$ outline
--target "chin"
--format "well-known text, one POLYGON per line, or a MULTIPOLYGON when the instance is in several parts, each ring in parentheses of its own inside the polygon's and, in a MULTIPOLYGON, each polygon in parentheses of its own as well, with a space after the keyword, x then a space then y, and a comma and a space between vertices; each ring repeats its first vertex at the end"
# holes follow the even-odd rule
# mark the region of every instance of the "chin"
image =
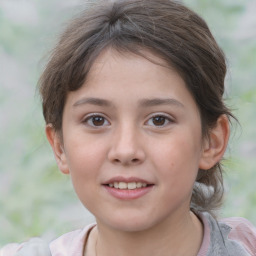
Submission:
POLYGON ((151 219, 147 215, 139 216, 123 215, 122 217, 118 216, 112 216, 112 218, 107 221, 106 220, 103 222, 96 218, 98 224, 103 224, 104 226, 108 226, 108 228, 122 232, 142 232, 146 230, 150 229, 154 227, 154 224, 151 219))

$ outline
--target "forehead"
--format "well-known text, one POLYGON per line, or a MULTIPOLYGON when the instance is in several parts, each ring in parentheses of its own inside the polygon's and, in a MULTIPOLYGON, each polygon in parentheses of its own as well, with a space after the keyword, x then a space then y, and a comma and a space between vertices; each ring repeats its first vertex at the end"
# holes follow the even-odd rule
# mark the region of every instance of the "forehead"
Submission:
POLYGON ((167 77, 171 80, 174 79, 179 80, 180 83, 186 86, 183 79, 175 69, 171 66, 162 58, 158 55, 150 51, 143 49, 135 53, 130 51, 120 51, 110 47, 100 53, 98 57, 94 61, 88 71, 86 79, 83 86, 89 87, 94 81, 101 84, 105 82, 104 78, 106 79, 110 79, 114 81, 119 79, 119 83, 125 90, 125 88, 129 89, 130 86, 125 86, 126 81, 134 79, 143 82, 146 80, 150 81, 150 78, 161 80, 161 77, 167 77))
POLYGON ((132 53, 126 52, 118 52, 112 49, 108 49, 100 54, 93 64, 84 83, 81 88, 68 94, 68 104, 79 105, 81 103, 104 102, 104 106, 107 100, 112 105, 124 103, 131 106, 135 104, 142 106, 156 105, 161 104, 158 102, 170 102, 174 103, 175 101, 181 103, 175 105, 189 105, 196 109, 195 103, 182 78, 172 67, 168 66, 166 62, 156 55, 150 52, 144 51, 142 52, 142 56, 132 53), (146 100, 158 99, 150 102, 150 104, 139 104, 146 100), (88 99, 84 100, 84 98, 91 98, 88 102, 88 99), (96 98, 102 101, 95 101, 96 98))

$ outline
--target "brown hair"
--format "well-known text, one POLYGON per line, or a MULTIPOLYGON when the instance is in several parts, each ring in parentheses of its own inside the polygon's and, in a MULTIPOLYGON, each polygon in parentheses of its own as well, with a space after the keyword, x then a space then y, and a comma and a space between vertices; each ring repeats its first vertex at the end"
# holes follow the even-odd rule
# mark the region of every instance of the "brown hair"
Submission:
MULTIPOLYGON (((191 10, 176 1, 166 0, 118 0, 114 1, 106 0, 102 1, 96 1, 71 22, 62 35, 59 42, 53 51, 50 59, 40 79, 39 83, 42 100, 44 117, 47 123, 51 123, 56 131, 61 131, 63 110, 67 94, 80 88, 85 81, 88 73, 94 61, 104 49, 111 47, 121 52, 130 52, 144 56, 141 50, 147 50, 161 57, 166 63, 177 71, 184 80, 200 111, 203 136, 207 136, 208 132, 215 124, 220 115, 225 114, 229 118, 233 116, 223 102, 224 84, 226 69, 225 56, 217 44, 204 20, 191 10)), ((223 194, 223 187, 222 170, 220 162, 210 170, 199 170, 197 179, 195 183, 191 201, 191 210, 196 212, 203 211, 213 212, 221 205, 223 194)))

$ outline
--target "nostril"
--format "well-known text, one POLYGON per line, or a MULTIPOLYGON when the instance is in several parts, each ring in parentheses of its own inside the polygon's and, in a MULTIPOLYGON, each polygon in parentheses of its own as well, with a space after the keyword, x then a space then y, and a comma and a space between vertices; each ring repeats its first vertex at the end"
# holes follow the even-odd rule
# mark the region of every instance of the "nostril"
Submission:
POLYGON ((118 159, 114 159, 115 164, 116 163, 120 163, 121 161, 118 159))
POLYGON ((120 163, 127 165, 132 164, 136 164, 140 162, 141 161, 137 158, 132 159, 129 161, 130 160, 126 161, 123 161, 117 158, 118 159, 114 159, 113 162, 117 164, 121 164, 120 163))

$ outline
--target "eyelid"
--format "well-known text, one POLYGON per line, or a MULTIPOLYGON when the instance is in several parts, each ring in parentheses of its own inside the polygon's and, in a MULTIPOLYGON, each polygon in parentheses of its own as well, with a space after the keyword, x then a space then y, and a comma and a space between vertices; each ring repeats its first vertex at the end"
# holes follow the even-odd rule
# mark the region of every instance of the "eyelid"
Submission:
POLYGON ((105 127, 110 125, 110 122, 106 116, 102 113, 89 113, 91 114, 87 114, 82 120, 82 123, 86 124, 89 127, 96 128, 100 128, 105 127), (88 120, 89 120, 94 117, 100 117, 104 118, 104 120, 108 122, 108 125, 103 125, 99 126, 93 125, 88 124, 88 120))
POLYGON ((162 125, 156 126, 158 125, 149 125, 154 127, 163 128, 167 126, 167 125, 171 123, 174 123, 175 121, 175 119, 171 116, 170 115, 165 113, 160 112, 158 113, 154 113, 149 116, 146 121, 145 123, 146 125, 149 121, 150 120, 155 117, 162 117, 166 118, 167 121, 168 119, 168 124, 166 124, 161 126, 162 125))

